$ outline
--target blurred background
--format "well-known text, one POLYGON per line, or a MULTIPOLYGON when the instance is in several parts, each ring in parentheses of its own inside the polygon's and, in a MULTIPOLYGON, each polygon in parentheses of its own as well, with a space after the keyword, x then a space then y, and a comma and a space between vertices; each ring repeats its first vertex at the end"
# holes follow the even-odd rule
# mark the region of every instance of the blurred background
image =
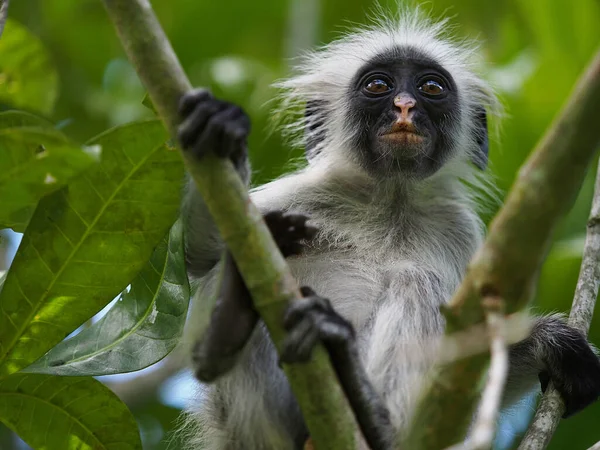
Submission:
MULTIPOLYGON (((289 73, 292 58, 311 46, 326 43, 353 24, 365 24, 375 2, 368 0, 232 0, 226 2, 187 0, 153 0, 153 6, 194 86, 209 86, 216 95, 241 104, 254 120, 250 146, 257 185, 282 174, 290 158, 301 156, 303 151, 287 148, 277 134, 269 133, 270 101, 275 93, 269 84, 289 73)), ((490 66, 488 76, 501 95, 506 112, 491 151, 491 167, 504 196, 517 174, 518 169, 568 96, 579 74, 600 44, 600 3, 596 0, 432 0, 423 5, 436 16, 451 17, 457 34, 481 38, 484 58, 490 66)), ((43 61, 21 61, 21 81, 13 79, 10 57, 0 60, 0 103, 5 92, 21 88, 25 94, 18 108, 36 110, 56 122, 70 136, 82 142, 110 127, 152 115, 141 103, 145 92, 122 51, 99 0, 13 0, 8 15, 14 20, 7 25, 0 46, 1 55, 9 54, 10 37, 31 32, 35 45, 44 47, 46 55, 43 61)), ((145 450, 179 449, 181 446, 171 435, 181 409, 190 401, 196 388, 177 354, 142 372, 103 378, 134 411, 142 431, 145 450)), ((538 311, 569 311, 578 272, 596 167, 588 174, 576 204, 556 234, 556 240, 542 272, 535 307, 538 311)), ((600 439, 600 403, 561 423, 550 449, 586 449, 600 439)), ((523 432, 531 416, 535 399, 531 398, 505 416, 497 440, 497 449, 510 449, 515 436, 523 432)), ((7 268, 19 242, 18 234, 4 232, 0 261, 0 269, 7 268)), ((5 429, 0 427, 0 450, 26 449, 28 447, 5 429)), ((600 312, 592 324, 590 340, 600 346, 600 312)), ((393 8, 394 1, 379 1, 381 5, 393 8)))

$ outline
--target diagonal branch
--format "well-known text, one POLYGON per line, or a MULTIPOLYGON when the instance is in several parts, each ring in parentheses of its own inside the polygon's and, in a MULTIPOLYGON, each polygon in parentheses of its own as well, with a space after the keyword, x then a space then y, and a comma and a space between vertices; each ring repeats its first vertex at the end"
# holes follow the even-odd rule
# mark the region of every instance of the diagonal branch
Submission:
MULTIPOLYGON (((600 127, 596 124, 600 113, 600 51, 577 84, 568 102, 521 170, 518 179, 513 186, 502 209, 491 224, 488 238, 471 263, 464 280, 445 310, 448 334, 484 321, 484 311, 481 305, 481 299, 491 295, 505 299, 508 314, 524 308, 532 296, 538 273, 552 240, 553 232, 559 221, 572 204, 600 141, 600 127)), ((406 439, 406 447, 412 450, 442 448, 460 440, 464 435, 478 398, 478 387, 488 362, 487 355, 479 355, 437 367, 433 372, 430 383, 422 396, 406 439), (447 411, 455 411, 450 417, 447 411)))
MULTIPOLYGON (((595 189, 590 216, 588 222, 580 273, 568 322, 572 326, 580 330, 587 336, 592 318, 600 283, 600 170, 598 170, 596 178, 595 189)), ((518 450, 537 450, 546 448, 555 431, 566 408, 557 390, 550 384, 540 402, 535 416, 520 445, 518 450)))
MULTIPOLYGON (((205 201, 221 234, 233 256, 254 299, 256 307, 267 326, 276 346, 281 343, 284 333, 281 322, 283 311, 289 301, 299 297, 298 287, 258 211, 250 201, 246 190, 230 162, 206 155, 201 165, 183 155, 186 165, 205 201)), ((190 89, 190 85, 169 42, 159 24, 148 0, 104 0, 105 6, 129 58, 132 62, 161 118, 174 137, 180 121, 177 110, 177 105, 181 95, 190 89)), ((347 449, 353 447, 355 424, 324 349, 320 347, 309 364, 284 367, 302 411, 314 443, 318 449, 347 449)))

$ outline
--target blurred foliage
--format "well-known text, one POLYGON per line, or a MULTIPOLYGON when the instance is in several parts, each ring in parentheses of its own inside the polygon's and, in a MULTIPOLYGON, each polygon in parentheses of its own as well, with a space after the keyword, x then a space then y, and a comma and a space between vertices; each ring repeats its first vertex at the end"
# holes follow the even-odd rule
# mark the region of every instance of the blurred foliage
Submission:
POLYGON ((16 231, 23 232, 39 200, 46 195, 58 189, 99 159, 100 148, 94 147, 83 149, 73 143, 62 133, 54 128, 51 123, 30 114, 19 111, 7 111, 0 113, 0 145, 3 151, 3 156, 0 160, 0 203, 2 207, 0 211, 0 228, 11 228, 16 231))
POLYGON ((2 75, 0 79, 0 101, 13 107, 50 114, 56 101, 58 81, 57 76, 57 70, 49 54, 45 51, 42 41, 22 25, 10 19, 6 22, 3 38, 0 42, 0 67, 2 75))
MULTIPOLYGON (((259 184, 281 174, 291 159, 301 157, 302 149, 290 149, 277 134, 268 132, 271 119, 269 102, 276 94, 269 84, 289 73, 290 59, 308 45, 327 43, 351 24, 365 24, 374 1, 310 0, 231 0, 226 4, 180 0, 154 1, 153 5, 193 84, 210 87, 216 95, 241 104, 251 114, 253 125, 250 146, 255 175, 254 182, 259 184)), ((0 42, 0 100, 4 107, 14 107, 42 114, 54 123, 74 142, 82 142, 112 126, 151 117, 152 113, 141 104, 144 90, 128 62, 98 0, 23 0, 12 2, 9 12, 11 19, 0 42), (27 58, 27 50, 40 56, 27 58)), ((501 191, 506 191, 518 174, 518 169, 567 97, 579 74, 600 44, 600 3, 596 0, 497 0, 493 2, 472 0, 431 0, 423 5, 437 16, 453 16, 457 34, 480 37, 483 41, 482 50, 490 69, 489 78, 501 95, 506 115, 497 122, 500 131, 491 148, 491 165, 501 191)), ((557 232, 557 240, 542 271, 536 306, 541 311, 567 311, 571 302, 579 267, 583 236, 591 199, 594 174, 590 172, 574 207, 557 232)), ((562 423, 550 447, 555 450, 564 448, 585 449, 600 439, 594 424, 600 420, 599 404, 562 423)), ((135 411, 142 433, 145 449, 167 448, 163 437, 173 425, 176 412, 156 400, 135 411)), ((596 313, 591 330, 591 340, 600 345, 600 313, 596 313)), ((380 0, 382 6, 393 6, 396 0, 380 0)), ((6 442, 0 431, 0 442, 6 442)))

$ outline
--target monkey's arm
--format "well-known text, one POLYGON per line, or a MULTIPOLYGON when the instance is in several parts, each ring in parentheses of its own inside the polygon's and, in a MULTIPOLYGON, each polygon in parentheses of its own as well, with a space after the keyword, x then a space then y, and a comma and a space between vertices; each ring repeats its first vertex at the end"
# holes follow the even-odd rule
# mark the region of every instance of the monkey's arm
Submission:
POLYGON ((559 315, 537 317, 530 336, 518 343, 511 346, 509 356, 510 365, 507 383, 507 401, 522 396, 539 378, 543 392, 551 379, 554 386, 560 393, 565 403, 566 409, 564 418, 574 414, 598 399, 600 395, 600 359, 581 332, 565 323, 559 315))
MULTIPOLYGON (((250 176, 250 167, 247 154, 246 140, 250 130, 250 121, 242 109, 235 105, 215 98, 206 90, 194 90, 185 94, 180 101, 180 114, 184 120, 179 128, 178 138, 183 149, 194 157, 199 158, 211 152, 220 157, 231 159, 238 173, 244 182, 248 185, 250 176)), ((202 277, 218 262, 225 248, 208 210, 192 179, 188 177, 183 198, 181 211, 186 239, 186 260, 188 272, 195 277, 202 277)))
MULTIPOLYGON (((249 339, 255 327, 259 317, 253 306, 251 296, 230 252, 226 252, 221 283, 216 304, 212 314, 210 324, 202 337, 197 342, 193 350, 193 360, 197 378, 204 382, 210 382, 231 369, 234 365, 241 351, 249 339)), ((301 241, 313 239, 316 229, 306 224, 308 219, 305 215, 285 213, 274 211, 265 214, 264 219, 278 246, 284 257, 300 254, 303 246, 301 241)))
POLYGON ((289 306, 284 317, 284 326, 289 333, 284 342, 281 358, 284 363, 295 363, 307 361, 317 343, 321 342, 327 350, 340 383, 351 406, 364 437, 371 450, 391 450, 394 446, 395 431, 392 425, 387 407, 370 382, 360 358, 354 329, 352 324, 336 313, 328 300, 318 296, 309 287, 302 287, 303 299, 293 303, 289 306))

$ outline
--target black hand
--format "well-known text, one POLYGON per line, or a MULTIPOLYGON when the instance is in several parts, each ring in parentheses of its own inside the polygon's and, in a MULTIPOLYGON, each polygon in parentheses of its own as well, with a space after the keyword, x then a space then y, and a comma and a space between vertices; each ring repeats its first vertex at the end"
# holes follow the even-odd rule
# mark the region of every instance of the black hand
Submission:
POLYGON ((182 148, 199 158, 210 152, 222 158, 230 158, 236 167, 240 167, 246 160, 247 156, 246 144, 250 129, 250 120, 243 110, 237 105, 214 98, 211 93, 205 90, 196 89, 185 94, 181 97, 179 108, 183 121, 179 128, 178 137, 182 148))
POLYGON ((544 392, 550 379, 563 398, 566 408, 564 418, 571 416, 600 398, 600 360, 588 343, 585 337, 578 331, 570 327, 565 327, 565 340, 554 346, 554 350, 551 355, 551 360, 547 364, 548 370, 539 375, 544 392))
POLYGON ((394 430, 390 420, 388 409, 372 385, 361 363, 356 343, 354 329, 348 321, 336 313, 328 300, 318 296, 309 287, 302 287, 304 299, 291 303, 284 316, 284 326, 289 333, 282 346, 281 361, 285 363, 305 362, 309 359, 314 348, 319 342, 323 343, 329 354, 333 366, 367 443, 372 450, 391 450, 394 445, 394 430))
POLYGON ((289 213, 285 213, 281 211, 271 211, 263 217, 275 241, 284 257, 299 255, 302 251, 307 241, 313 239, 317 232, 316 228, 307 224, 308 217, 301 214, 289 213))

